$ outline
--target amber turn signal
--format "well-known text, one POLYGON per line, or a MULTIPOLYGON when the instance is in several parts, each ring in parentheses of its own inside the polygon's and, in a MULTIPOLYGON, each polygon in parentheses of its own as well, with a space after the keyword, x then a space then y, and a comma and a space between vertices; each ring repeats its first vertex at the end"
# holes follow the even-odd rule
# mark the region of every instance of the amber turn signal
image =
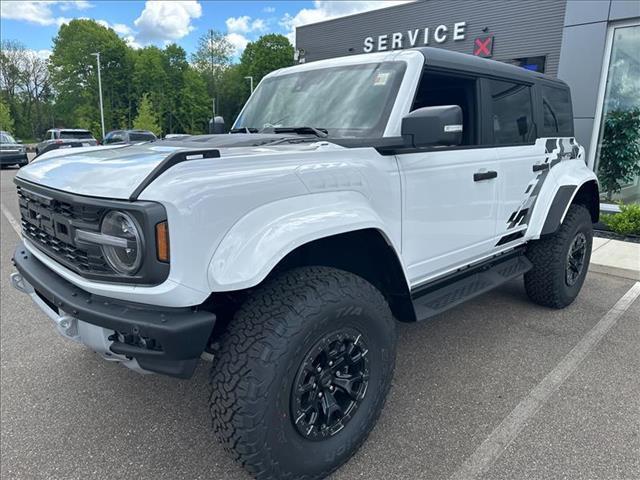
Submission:
POLYGON ((168 225, 166 221, 156 224, 156 237, 157 259, 163 262, 169 262, 170 257, 169 250, 169 234, 168 225))

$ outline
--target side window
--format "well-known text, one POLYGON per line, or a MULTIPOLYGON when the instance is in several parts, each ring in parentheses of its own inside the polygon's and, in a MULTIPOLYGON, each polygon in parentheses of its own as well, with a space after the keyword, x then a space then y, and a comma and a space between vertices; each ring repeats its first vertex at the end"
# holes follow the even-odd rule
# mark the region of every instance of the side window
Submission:
POLYGON ((125 141, 124 140, 124 138, 123 133, 119 132, 115 132, 110 134, 105 138, 105 144, 116 143, 125 141))
POLYGON ((550 137, 561 136, 573 136, 573 124, 571 102, 570 94, 568 89, 541 85, 543 108, 543 122, 542 135, 550 137))
POLYGON ((55 133, 54 131, 50 131, 49 138, 51 140, 55 140, 55 133))
POLYGON ((476 84, 477 78, 425 71, 421 79, 411 110, 431 106, 457 105, 461 107, 463 116, 463 136, 462 145, 477 145, 479 136, 475 119, 478 111, 478 102, 476 84))
POLYGON ((495 80, 489 80, 490 90, 490 99, 492 115, 494 141, 495 145, 525 144, 535 141, 535 125, 533 119, 533 108, 531 90, 530 86, 511 82, 495 80))

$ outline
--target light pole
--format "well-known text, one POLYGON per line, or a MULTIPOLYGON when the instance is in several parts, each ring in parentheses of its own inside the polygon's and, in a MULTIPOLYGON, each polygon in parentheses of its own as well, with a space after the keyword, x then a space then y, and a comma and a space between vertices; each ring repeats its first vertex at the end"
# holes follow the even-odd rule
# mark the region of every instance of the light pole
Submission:
POLYGON ((101 120, 102 134, 102 138, 104 141, 105 135, 104 113, 103 106, 103 100, 101 82, 101 71, 100 58, 100 54, 99 52, 93 53, 90 55, 96 56, 97 60, 98 76, 99 91, 100 109, 101 120))
POLYGON ((243 78, 250 80, 250 90, 251 94, 253 94, 254 86, 253 80, 253 76, 246 76, 243 78))

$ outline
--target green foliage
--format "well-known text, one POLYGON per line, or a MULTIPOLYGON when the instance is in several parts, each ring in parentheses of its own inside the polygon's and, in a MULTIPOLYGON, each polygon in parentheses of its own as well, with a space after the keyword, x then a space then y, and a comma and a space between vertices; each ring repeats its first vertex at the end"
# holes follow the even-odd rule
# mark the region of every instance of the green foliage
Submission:
POLYGON ((249 96, 250 88, 245 76, 253 76, 255 85, 270 71, 291 65, 293 61, 293 48, 285 36, 266 35, 248 45, 239 64, 231 65, 233 47, 222 33, 210 30, 200 39, 198 48, 188 63, 186 51, 173 43, 162 49, 153 46, 134 50, 111 29, 87 19, 75 19, 61 26, 53 42, 53 52, 49 60, 38 58, 17 41, 3 40, 0 52, 0 95, 14 124, 14 134, 23 138, 41 138, 46 130, 53 127, 88 128, 98 139, 101 135, 97 67, 95 52, 100 52, 106 130, 133 128, 135 117, 151 120, 155 133, 206 133, 212 112, 212 100, 216 98, 216 114, 224 116, 228 124, 232 123, 249 96), (142 106, 143 95, 148 101, 142 106))
POLYGON ((104 27, 93 20, 83 19, 74 19, 67 24, 63 24, 54 40, 53 52, 49 60, 51 76, 56 92, 56 126, 75 127, 81 114, 99 120, 99 99, 96 57, 91 54, 99 51, 100 55, 105 119, 105 129, 110 130, 118 126, 117 122, 123 113, 130 115, 130 101, 132 97, 131 82, 134 65, 133 51, 112 29, 104 27))
POLYGON ((12 133, 14 128, 14 123, 10 113, 8 105, 6 104, 4 100, 0 98, 0 130, 8 131, 8 132, 12 133))
POLYGON ((640 235, 640 204, 619 204, 621 213, 601 215, 602 222, 613 231, 621 235, 627 235, 631 234, 636 235, 640 235))
POLYGON ((278 34, 268 34, 259 38, 257 41, 249 43, 242 54, 240 64, 244 76, 252 76, 256 85, 265 75, 275 70, 293 65, 294 57, 294 48, 285 36, 278 34))
POLYGON ((631 182, 635 176, 640 175, 640 108, 628 110, 614 110, 607 113, 605 121, 603 136, 600 148, 598 171, 598 176, 603 190, 609 199, 616 193, 620 192, 622 186, 631 182))
POLYGON ((159 135, 160 133, 160 128, 158 124, 157 114, 154 110, 153 105, 147 93, 145 93, 141 98, 138 109, 138 114, 133 123, 134 129, 147 130, 159 135))

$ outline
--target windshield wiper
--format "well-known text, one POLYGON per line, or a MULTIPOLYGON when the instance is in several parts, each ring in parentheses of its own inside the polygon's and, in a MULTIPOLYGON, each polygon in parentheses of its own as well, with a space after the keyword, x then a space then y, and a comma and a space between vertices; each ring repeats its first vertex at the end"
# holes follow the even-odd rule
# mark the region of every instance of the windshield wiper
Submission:
POLYGON ((313 134, 321 138, 328 138, 328 132, 326 129, 318 128, 307 126, 301 126, 297 127, 272 127, 268 130, 273 129, 273 133, 285 133, 308 134, 313 134))
POLYGON ((248 133, 246 134, 255 133, 259 133, 259 131, 257 128, 249 127, 241 127, 239 128, 235 128, 230 130, 230 133, 234 134, 237 133, 248 133))

